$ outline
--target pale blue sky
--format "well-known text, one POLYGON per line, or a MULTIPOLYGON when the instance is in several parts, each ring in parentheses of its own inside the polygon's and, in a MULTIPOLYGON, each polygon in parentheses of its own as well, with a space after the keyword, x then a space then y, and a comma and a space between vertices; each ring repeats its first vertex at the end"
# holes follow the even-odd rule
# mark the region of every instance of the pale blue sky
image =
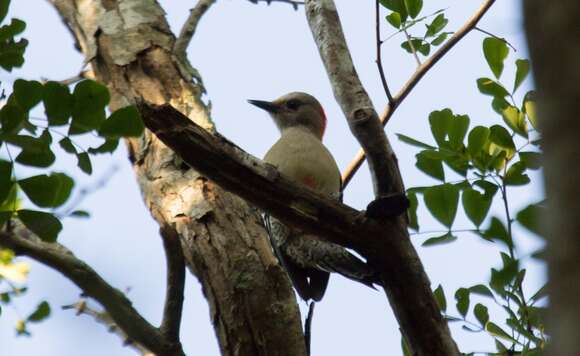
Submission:
MULTIPOLYGON (((358 148, 334 99, 302 10, 296 12, 284 4, 254 5, 242 0, 224 0, 215 5, 201 22, 198 32, 189 49, 191 62, 203 76, 213 108, 212 114, 220 132, 252 154, 261 157, 277 138, 276 129, 264 113, 247 104, 247 98, 269 100, 291 91, 301 90, 315 95, 325 107, 329 120, 326 143, 342 168, 346 167, 358 148)), ((86 199, 81 207, 92 212, 91 220, 67 220, 60 241, 89 263, 113 285, 121 289, 130 287, 129 296, 139 311, 154 324, 160 320, 164 290, 165 265, 157 227, 144 207, 124 147, 114 155, 101 157, 95 163, 95 173, 90 178, 74 169, 75 161, 64 159, 55 168, 75 174, 78 188, 96 182, 111 166, 119 168, 106 187, 86 199)), ((80 291, 60 275, 36 263, 32 263, 29 293, 15 302, 16 310, 8 307, 0 318, 0 345, 5 356, 28 355, 66 356, 133 355, 133 350, 122 346, 118 338, 86 316, 76 317, 72 311, 61 311, 59 306, 77 301, 80 291), (14 338, 13 326, 19 314, 24 317, 44 298, 53 306, 52 317, 47 321, 30 327, 33 337, 14 338)), ((489 108, 489 99, 480 95, 475 84, 476 77, 492 76, 481 54, 482 34, 474 31, 428 74, 394 115, 387 127, 407 187, 436 183, 414 167, 416 149, 399 142, 394 134, 403 133, 428 142, 432 141, 426 118, 431 111, 448 107, 457 113, 470 115, 472 123, 490 125, 501 119, 489 108)), ((400 336, 396 322, 384 295, 334 275, 324 300, 317 307, 313 328, 313 355, 400 355, 400 336)), ((10 15, 24 19, 29 24, 25 35, 30 41, 25 68, 10 73, 0 73, 0 79, 7 88, 16 77, 35 79, 43 77, 58 80, 76 75, 83 59, 74 49, 72 38, 48 3, 43 0, 13 1, 10 15)), ((499 265, 499 255, 494 246, 473 235, 461 234, 455 244, 423 249, 419 244, 428 236, 413 237, 434 287, 443 283, 451 312, 454 304, 453 295, 457 288, 487 281, 490 267, 499 265)), ((374 62, 375 55, 373 1, 336 0, 347 38, 359 74, 378 110, 382 111, 386 102, 374 62)), ((218 351, 206 304, 197 281, 189 276, 187 283, 182 339, 186 352, 197 355, 217 355, 218 351)), ((481 27, 508 39, 519 51, 508 58, 505 71, 506 83, 513 83, 513 60, 527 56, 517 1, 498 1, 481 23, 481 27)), ((390 86, 395 92, 415 69, 414 59, 399 48, 400 36, 383 45, 384 64, 390 86)), ((431 1, 426 1, 425 14, 448 6, 449 30, 456 30, 479 5, 480 1, 431 1)), ((346 190, 345 203, 363 209, 373 196, 366 165, 346 190)), ((453 333, 463 351, 493 350, 492 340, 485 335, 468 333, 453 325, 453 333)), ((195 1, 163 1, 173 31, 178 31, 195 1)), ((540 199, 542 192, 539 176, 532 188, 512 189, 515 209, 540 199)), ((544 284, 545 272, 542 265, 530 263, 527 294, 544 284)), ((516 227, 523 255, 541 247, 541 240, 516 227)), ((423 211, 419 221, 424 230, 441 230, 441 226, 423 211)), ((461 210, 455 223, 455 228, 473 228, 461 210)), ((383 25, 383 35, 392 31, 383 25)), ((26 176, 30 172, 22 169, 19 174, 26 176)), ((528 79, 522 91, 532 84, 528 79)))

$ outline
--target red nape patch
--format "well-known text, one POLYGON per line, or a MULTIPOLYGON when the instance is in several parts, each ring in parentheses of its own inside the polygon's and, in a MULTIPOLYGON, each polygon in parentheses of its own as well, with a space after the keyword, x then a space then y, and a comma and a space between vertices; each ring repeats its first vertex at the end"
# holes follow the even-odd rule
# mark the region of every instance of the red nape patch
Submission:
POLYGON ((313 189, 316 189, 317 187, 317 182, 315 177, 311 175, 306 175, 308 176, 302 177, 304 178, 300 181, 304 184, 309 187, 313 189))
POLYGON ((319 111, 321 115, 322 120, 322 124, 321 129, 320 136, 321 140, 324 135, 327 124, 327 119, 323 108, 319 104, 319 111))

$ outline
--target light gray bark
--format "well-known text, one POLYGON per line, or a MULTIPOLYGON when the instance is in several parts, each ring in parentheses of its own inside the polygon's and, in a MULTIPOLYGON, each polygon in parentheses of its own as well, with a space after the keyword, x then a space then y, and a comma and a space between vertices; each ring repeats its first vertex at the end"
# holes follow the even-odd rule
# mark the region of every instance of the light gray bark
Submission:
MULTIPOLYGON (((186 165, 149 131, 142 138, 128 141, 130 156, 145 203, 158 223, 177 232, 181 241, 188 267, 199 278, 210 307, 211 317, 223 355, 305 355, 305 349, 299 312, 294 293, 286 275, 273 256, 258 215, 242 200, 226 192, 186 165)), ((207 109, 200 99, 202 89, 189 65, 172 53, 175 41, 158 3, 152 0, 51 0, 71 30, 92 68, 97 79, 109 87, 112 97, 111 108, 115 110, 141 98, 147 102, 159 104, 169 103, 203 128, 214 130, 207 109)))

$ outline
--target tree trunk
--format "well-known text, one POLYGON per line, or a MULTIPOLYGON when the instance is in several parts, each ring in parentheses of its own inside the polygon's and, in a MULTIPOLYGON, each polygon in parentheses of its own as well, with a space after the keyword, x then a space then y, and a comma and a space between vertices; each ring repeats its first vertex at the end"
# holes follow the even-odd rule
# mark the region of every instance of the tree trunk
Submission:
POLYGON ((554 3, 538 0, 524 0, 525 24, 535 77, 539 93, 540 122, 545 152, 545 178, 549 207, 544 218, 549 276, 550 312, 547 319, 548 329, 551 339, 548 348, 550 355, 580 355, 580 343, 578 339, 578 325, 580 325, 580 306, 578 299, 580 292, 580 246, 578 240, 580 229, 580 211, 579 207, 580 193, 580 170, 578 166, 580 159, 580 2, 576 0, 567 0, 554 3))
MULTIPOLYGON (((179 235, 188 267, 200 280, 210 307, 211 318, 219 341, 222 355, 306 355, 299 310, 290 282, 273 255, 257 212, 238 197, 226 192, 184 164, 182 160, 150 133, 146 132, 142 138, 128 141, 130 156, 145 203, 160 226, 173 228, 179 235)), ((199 81, 192 81, 193 73, 185 59, 178 58, 172 51, 175 39, 167 24, 161 7, 154 0, 96 0, 90 1, 68 0, 51 0, 73 33, 85 57, 89 60, 97 80, 106 84, 111 92, 112 99, 110 107, 114 110, 141 99, 156 104, 169 103, 198 124, 209 130, 214 130, 208 110, 200 99, 203 89, 199 81)))

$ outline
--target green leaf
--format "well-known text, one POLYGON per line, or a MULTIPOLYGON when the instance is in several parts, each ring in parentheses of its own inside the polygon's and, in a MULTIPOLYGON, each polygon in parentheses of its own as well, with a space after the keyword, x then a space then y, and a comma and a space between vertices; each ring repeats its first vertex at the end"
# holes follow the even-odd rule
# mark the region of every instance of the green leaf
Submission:
POLYGON ((40 152, 33 152, 24 150, 17 156, 15 160, 19 163, 30 166, 42 168, 46 168, 50 166, 55 160, 55 156, 53 152, 49 150, 44 151, 40 152))
POLYGON ((74 101, 72 115, 73 119, 69 130, 69 134, 81 134, 99 128, 105 119, 105 108, 110 99, 108 89, 103 85, 91 80, 85 80, 76 85, 73 93, 74 101))
POLYGON ((407 52, 412 54, 414 52, 413 47, 417 53, 418 52, 424 55, 425 56, 429 55, 430 51, 430 43, 426 42, 421 39, 413 39, 409 41, 407 40, 406 40, 401 43, 401 47, 407 51, 407 52))
POLYGON ((18 210, 18 216, 19 218, 25 226, 43 240, 47 242, 55 242, 59 233, 62 229, 62 224, 55 216, 49 213, 39 211, 27 210, 18 210))
POLYGON ((525 164, 526 168, 534 170, 539 169, 542 167, 542 156, 540 153, 536 152, 519 152, 519 156, 521 161, 525 164))
POLYGON ((418 201, 417 197, 415 192, 409 191, 408 190, 407 194, 410 204, 408 211, 409 221, 408 226, 412 229, 418 231, 419 229, 417 213, 418 201))
POLYGON ((494 97, 492 101, 492 107, 495 112, 501 115, 505 109, 509 106, 510 106, 509 102, 504 98, 506 97, 494 97))
POLYGON ((508 105, 502 112, 502 117, 505 123, 516 133, 520 135, 525 138, 528 138, 528 134, 527 123, 525 119, 525 114, 518 109, 518 108, 514 106, 508 105))
POLYGON ((427 207, 431 214, 444 225, 450 228, 452 225, 456 215, 459 196, 459 192, 458 188, 451 184, 447 183, 446 184, 430 187, 425 190, 424 195, 424 200, 427 207))
POLYGON ((79 210, 75 210, 69 215, 70 217, 83 218, 89 218, 90 216, 90 215, 87 211, 79 210))
POLYGON ((440 284, 435 290, 433 293, 441 311, 445 312, 447 307, 446 299, 445 296, 443 288, 440 284))
POLYGON ((464 288, 460 288, 455 292, 456 305, 458 312, 465 318, 466 315, 469 308, 470 300, 470 294, 468 289, 464 288))
POLYGON ((479 227, 487 215, 491 206, 492 199, 476 190, 471 188, 464 190, 462 196, 462 201, 465 212, 469 219, 473 222, 475 226, 479 227))
POLYGON ((8 161, 0 160, 0 204, 4 202, 8 196, 12 188, 12 183, 13 185, 12 179, 13 163, 8 161))
POLYGON ((507 130, 503 127, 499 125, 493 125, 490 129, 490 133, 489 140, 495 145, 490 145, 490 149, 489 153, 494 154, 497 148, 505 151, 508 159, 511 159, 516 151, 514 142, 511 136, 507 130))
POLYGON ((138 137, 142 135, 144 130, 144 125, 139 112, 135 106, 128 106, 114 112, 102 125, 99 131, 100 135, 108 138, 131 137, 138 137))
POLYGON ((463 147, 463 142, 469 126, 470 120, 467 115, 455 115, 453 121, 452 119, 448 134, 451 147, 457 149, 463 147))
POLYGON ((489 139, 490 131, 487 127, 479 126, 475 126, 470 132, 468 138, 468 150, 470 154, 474 157, 478 156, 486 145, 489 139))
POLYGON ((23 110, 20 106, 14 103, 9 102, 0 109, 0 121, 2 133, 7 134, 15 134, 21 130, 28 116, 27 111, 23 110))
POLYGON ((450 33, 445 32, 440 34, 432 41, 431 40, 431 45, 436 46, 438 46, 444 42, 447 38, 449 34, 450 33))
POLYGON ((434 36, 442 30, 444 29, 444 27, 449 23, 448 19, 446 19, 444 14, 440 14, 428 25, 426 25, 427 29, 425 35, 425 37, 430 37, 434 36))
POLYGON ((516 220, 523 226, 527 229, 538 235, 541 235, 540 228, 540 216, 546 215, 545 208, 538 204, 531 204, 516 214, 516 220))
POLYGON ((513 185, 515 186, 520 185, 524 185, 530 182, 530 178, 525 174, 526 167, 523 162, 517 162, 510 166, 504 178, 504 182, 508 185, 513 185))
POLYGON ((423 6, 423 0, 404 0, 404 4, 407 11, 407 12, 411 18, 415 19, 417 17, 421 10, 423 6))
POLYGON ((483 44, 483 50, 485 58, 490 68, 497 79, 501 76, 504 66, 504 61, 509 53, 509 49, 505 42, 499 39, 493 37, 489 37, 484 39, 483 44))
POLYGON ((429 120, 431 131, 438 145, 441 146, 445 143, 446 134, 447 135, 452 124, 453 116, 453 112, 449 109, 443 109, 445 110, 431 112, 429 116, 429 120))
MULTIPOLYGON (((0 66, 7 71, 11 72, 13 68, 20 67, 24 64, 24 53, 29 41, 25 39, 21 39, 17 41, 11 39, 6 43, 4 43, 4 47, 2 51, 0 51, 0 66)), ((0 30, 5 29, 7 26, 3 26, 0 30)))
POLYGON ((19 185, 31 201, 40 207, 49 207, 51 208, 60 206, 65 203, 69 197, 74 185, 73 179, 62 173, 53 173, 49 176, 45 175, 39 175, 17 181, 19 185))
POLYGON ((10 0, 0 0, 0 24, 4 20, 8 12, 9 7, 10 3, 10 0))
POLYGON ((42 84, 37 81, 28 81, 19 79, 14 82, 13 91, 13 95, 16 101, 21 107, 27 111, 35 106, 42 100, 43 88, 42 84))
POLYGON ((386 18, 387 22, 391 24, 394 27, 398 29, 400 28, 401 24, 401 15, 397 12, 392 12, 390 15, 386 16, 386 18))
POLYGON ((501 328, 499 326, 492 322, 487 322, 485 326, 485 330, 492 335, 498 337, 508 340, 512 342, 516 342, 516 340, 514 339, 507 333, 501 328))
POLYGON ((479 90, 482 94, 489 95, 494 97, 498 97, 502 98, 509 95, 508 91, 503 87, 500 83, 488 78, 478 78, 477 81, 477 86, 479 90))
POLYGON ((408 136, 401 134, 396 134, 399 140, 410 145, 426 149, 436 149, 436 147, 427 144, 414 139, 408 136))
POLYGON ((97 147, 96 148, 92 148, 92 147, 88 149, 88 153, 93 154, 111 153, 115 151, 118 146, 119 140, 117 139, 107 139, 104 143, 97 147))
POLYGON ((535 98, 536 96, 535 91, 531 91, 526 94, 526 95, 524 99, 523 110, 526 114, 531 125, 536 129, 538 129, 538 124, 536 110, 535 98))
POLYGON ((48 303, 49 302, 44 301, 39 304, 34 312, 27 317, 27 321, 34 322, 39 322, 47 318, 50 314, 50 307, 48 303))
POLYGON ((488 309, 487 307, 479 303, 477 303, 474 308, 474 314, 479 323, 484 327, 489 320, 489 316, 488 309))
POLYGON ((529 73, 530 69, 530 63, 528 60, 524 59, 520 59, 516 60, 516 74, 512 93, 516 91, 521 84, 526 78, 529 73))
POLYGON ((441 181, 444 181, 445 179, 443 167, 441 159, 433 159, 428 156, 428 151, 422 151, 416 155, 416 167, 428 175, 432 177, 441 181))
POLYGON ((454 235, 453 235, 449 232, 441 236, 430 238, 423 242, 422 246, 426 247, 431 246, 443 244, 454 242, 458 238, 454 235))
POLYGON ((18 186, 13 180, 10 185, 10 188, 6 198, 0 204, 0 213, 5 211, 11 213, 20 207, 20 200, 18 196, 18 186))
POLYGON ((475 285, 469 288, 470 293, 474 294, 478 294, 480 295, 489 297, 494 298, 494 296, 490 289, 486 286, 482 284, 477 284, 479 285, 475 285))
POLYGON ((22 33, 26 28, 26 23, 18 18, 12 18, 10 25, 5 25, 0 28, 0 41, 6 41, 10 42, 14 37, 22 33))
POLYGON ((497 217, 493 217, 491 221, 489 226, 483 234, 483 237, 489 240, 498 240, 506 244, 508 248, 512 248, 513 244, 507 230, 502 222, 497 217))
POLYGON ((68 87, 56 82, 50 81, 44 84, 43 97, 43 101, 46 115, 51 126, 63 125, 67 124, 69 119, 72 114, 74 99, 70 93, 68 87))
POLYGON ((75 154, 77 153, 77 151, 75 147, 69 137, 65 137, 59 141, 59 144, 62 149, 66 152, 68 153, 75 154))
POLYGON ((401 22, 403 22, 407 19, 408 15, 404 2, 404 0, 379 0, 380 4, 390 10, 399 13, 401 17, 401 22))
POLYGON ((92 174, 92 165, 89 156, 87 152, 82 152, 77 155, 77 159, 78 161, 77 166, 84 172, 89 175, 92 174))

